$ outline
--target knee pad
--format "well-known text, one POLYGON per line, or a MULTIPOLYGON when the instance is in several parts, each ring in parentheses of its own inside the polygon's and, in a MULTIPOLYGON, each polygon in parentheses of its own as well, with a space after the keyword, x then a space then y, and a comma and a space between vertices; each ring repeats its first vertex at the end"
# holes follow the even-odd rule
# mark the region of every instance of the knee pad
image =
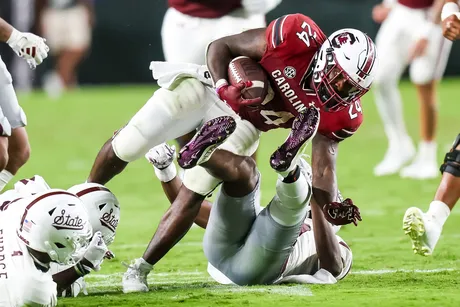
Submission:
POLYGON ((202 108, 207 103, 205 86, 198 80, 194 78, 185 78, 179 80, 172 90, 160 89, 153 95, 158 95, 157 99, 160 100, 163 105, 169 113, 171 117, 176 118, 186 117, 187 113, 202 108))
POLYGON ((200 166, 195 167, 190 169, 185 170, 184 173, 183 183, 185 187, 194 192, 201 195, 206 196, 213 192, 214 189, 220 184, 220 180, 214 177, 207 172, 206 169, 200 166))
POLYGON ((136 126, 128 124, 117 133, 113 138, 111 143, 113 151, 118 158, 126 162, 131 162, 136 160, 142 157, 150 148, 149 144, 149 140, 140 132, 136 126))
POLYGON ((255 128, 250 122, 243 120, 236 120, 237 126, 236 130, 232 134, 219 148, 220 149, 226 150, 239 155, 246 156, 251 156, 257 149, 259 142, 260 135, 260 131, 255 128))
POLYGON ((451 150, 445 155, 444 162, 441 166, 440 169, 442 175, 444 172, 448 172, 456 177, 460 177, 460 152, 457 148, 460 144, 460 134, 459 134, 454 142, 451 150))

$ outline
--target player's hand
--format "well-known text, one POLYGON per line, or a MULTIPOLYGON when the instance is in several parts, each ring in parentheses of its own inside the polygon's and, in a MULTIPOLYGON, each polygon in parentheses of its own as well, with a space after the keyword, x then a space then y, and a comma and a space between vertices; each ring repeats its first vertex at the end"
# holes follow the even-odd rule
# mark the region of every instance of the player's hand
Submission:
POLYGON ((216 89, 217 93, 221 100, 225 101, 235 112, 239 112, 240 108, 243 106, 247 106, 258 105, 264 100, 260 97, 252 99, 246 99, 242 97, 242 91, 246 88, 252 86, 252 81, 248 81, 239 83, 235 86, 227 84, 222 85, 216 89))
POLYGON ((451 15, 442 21, 442 25, 443 33, 444 37, 452 41, 456 40, 460 38, 460 22, 459 18, 455 15, 451 15))
POLYGON ((172 163, 176 156, 176 150, 175 146, 171 146, 165 143, 156 146, 152 148, 146 153, 145 158, 156 168, 160 170, 164 170, 172 163))
POLYGON ((358 207, 354 205, 351 199, 347 198, 342 202, 335 202, 328 204, 324 205, 322 209, 325 216, 326 220, 332 224, 337 225, 346 225, 352 223, 357 226, 358 221, 362 221, 358 207))
POLYGON ((91 269, 96 271, 100 270, 100 265, 102 264, 103 260, 107 253, 108 249, 103 239, 100 230, 94 234, 89 246, 82 258, 91 264, 91 269))
POLYGON ((409 58, 411 61, 417 58, 422 56, 426 53, 428 45, 429 45, 429 40, 426 38, 420 38, 414 45, 410 51, 409 54, 409 58))
POLYGON ((386 6, 383 4, 379 4, 375 6, 374 7, 372 11, 372 17, 375 22, 380 24, 381 23, 386 19, 388 15, 391 10, 391 8, 386 6))
POLYGON ((7 42, 8 44, 18 56, 25 59, 29 65, 31 69, 35 69, 37 65, 40 65, 46 57, 47 59, 49 48, 45 43, 45 39, 31 33, 26 33, 20 32, 14 29, 10 37, 7 42))

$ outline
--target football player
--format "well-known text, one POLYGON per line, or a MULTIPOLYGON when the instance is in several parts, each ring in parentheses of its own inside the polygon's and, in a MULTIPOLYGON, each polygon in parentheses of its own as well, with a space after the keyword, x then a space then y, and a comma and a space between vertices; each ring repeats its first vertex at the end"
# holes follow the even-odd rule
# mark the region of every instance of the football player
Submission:
MULTIPOLYGON (((26 162, 29 158, 30 152, 30 145, 25 127, 27 123, 25 114, 22 108, 19 106, 15 91, 13 87, 11 74, 8 71, 5 64, 0 57, 0 192, 26 162)), ((22 58, 33 68, 40 64, 48 55, 49 48, 45 43, 45 39, 30 33, 22 33, 0 18, 0 41, 8 44, 18 56, 22 58)))
POLYGON ((84 205, 77 196, 64 190, 52 189, 26 197, 4 202, 0 205, 0 305, 9 307, 32 306, 55 306, 57 302, 57 293, 56 284, 49 272, 50 264, 53 262, 65 265, 74 264, 80 265, 85 262, 88 246, 94 244, 94 240, 90 242, 92 231, 88 216, 84 205))
MULTIPOLYGON (((208 271, 216 281, 227 284, 232 283, 241 285, 269 284, 282 282, 333 283, 342 278, 350 271, 352 260, 352 253, 340 237, 336 236, 332 227, 327 221, 320 207, 314 201, 311 205, 312 220, 304 218, 310 209, 310 201, 312 193, 311 180, 311 168, 301 157, 305 147, 314 136, 319 125, 319 111, 313 107, 296 117, 292 130, 285 143, 272 155, 271 165, 279 174, 276 186, 276 195, 265 209, 260 208, 260 174, 252 158, 235 155, 227 151, 218 149, 214 152, 214 142, 224 140, 231 131, 232 120, 229 116, 215 119, 212 125, 204 126, 195 137, 180 153, 178 161, 185 169, 199 163, 223 181, 207 223, 204 239, 204 252, 209 262, 208 271)), ((155 172, 162 178, 168 177, 167 173, 173 171, 174 152, 166 145, 154 149, 147 158, 162 169, 156 168, 155 172)), ((169 199, 174 199, 178 193, 180 180, 177 176, 167 183, 163 183, 169 199)), ((359 212, 355 206, 349 203, 354 222, 360 220, 359 212)), ((128 271, 124 277, 124 285, 129 282, 140 281, 129 274, 137 271, 128 271)), ((142 282, 148 290, 145 278, 142 282)))
POLYGON ((443 31, 443 35, 448 39, 452 41, 460 38, 460 17, 458 1, 456 0, 446 0, 442 10, 442 15, 441 15, 443 31))
MULTIPOLYGON (((161 33, 163 50, 166 61, 175 62, 205 64, 205 50, 208 43, 218 38, 228 35, 239 33, 245 30, 262 27, 266 27, 265 14, 277 6, 282 0, 228 0, 223 2, 215 0, 168 0, 168 9, 164 17, 161 33), (184 44, 188 48, 183 48, 184 44)), ((194 131, 177 139, 180 147, 186 144, 193 137, 194 131)))
MULTIPOLYGON (((138 159, 154 146, 177 137, 199 126, 210 118, 215 118, 221 115, 232 115, 237 123, 236 130, 220 148, 249 157, 257 146, 259 132, 279 128, 290 128, 296 115, 311 105, 319 108, 321 116, 318 133, 313 140, 312 156, 313 172, 313 197, 321 207, 331 204, 336 198, 337 187, 335 165, 339 143, 356 132, 363 119, 360 98, 370 89, 377 66, 377 51, 371 39, 361 31, 353 29, 343 29, 335 32, 327 38, 318 26, 307 16, 300 14, 291 14, 276 19, 266 28, 249 30, 239 34, 218 39, 210 44, 207 53, 208 72, 188 64, 186 73, 172 74, 163 65, 163 72, 170 77, 139 112, 112 139, 108 140, 99 153, 87 181, 104 184, 125 168, 128 162, 138 159), (241 92, 247 84, 230 85, 227 81, 228 64, 237 56, 247 56, 257 61, 268 74, 273 92, 262 103, 262 98, 242 99, 241 92), (208 86, 209 72, 215 81, 216 93, 208 86)), ((194 221, 203 200, 218 184, 219 180, 212 176, 201 166, 185 170, 183 186, 178 196, 163 218, 160 225, 142 258, 147 269, 162 258, 187 231, 194 221)))
MULTIPOLYGON (((83 183, 71 187, 67 191, 79 197, 83 203, 88 214, 89 221, 93 230, 94 236, 88 249, 85 253, 84 259, 76 264, 66 265, 55 263, 51 263, 49 272, 53 277, 54 282, 57 284, 57 297, 64 296, 70 297, 77 296, 81 291, 86 292, 86 285, 83 277, 94 270, 99 270, 104 258, 109 259, 115 257, 107 248, 114 240, 120 216, 120 209, 118 200, 112 192, 102 185, 91 183, 83 183)), ((0 203, 6 204, 19 199, 50 191, 50 187, 41 176, 36 175, 29 179, 23 179, 14 184, 14 189, 7 191, 0 196, 0 203)))
POLYGON ((376 39, 376 44, 379 52, 388 56, 383 57, 376 77, 374 90, 376 103, 381 117, 388 140, 388 148, 383 159, 374 169, 374 175, 380 176, 398 173, 403 177, 419 179, 435 178, 438 173, 436 152, 437 146, 435 137, 437 117, 436 84, 442 77, 445 69, 452 44, 442 36, 442 30, 439 24, 439 18, 444 0, 385 0, 374 8, 373 13, 374 20, 379 23, 383 22, 376 39), (398 82, 405 69, 410 64, 410 79, 416 88, 420 104, 420 140, 417 155, 412 141, 407 132, 403 117, 402 102, 398 87, 398 82), (411 164, 404 167, 411 160, 411 164))
POLYGON ((413 207, 407 209, 403 219, 403 228, 405 232, 410 238, 412 242, 412 246, 414 253, 419 254, 424 256, 431 255, 440 237, 444 223, 445 223, 451 211, 460 197, 460 133, 454 142, 450 151, 445 156, 444 162, 440 168, 442 176, 441 182, 436 192, 434 199, 430 204, 428 211, 424 214, 419 208, 413 207))

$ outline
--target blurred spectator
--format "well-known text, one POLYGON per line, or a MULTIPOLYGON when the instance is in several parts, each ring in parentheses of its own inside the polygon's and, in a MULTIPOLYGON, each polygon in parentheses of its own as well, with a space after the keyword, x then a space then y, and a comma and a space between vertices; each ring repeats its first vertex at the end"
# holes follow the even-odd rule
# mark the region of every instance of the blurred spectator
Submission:
POLYGON ((435 138, 437 117, 436 84, 442 77, 446 66, 452 43, 442 36, 442 30, 439 24, 443 0, 385 0, 380 4, 374 7, 373 18, 378 23, 383 22, 376 39, 377 48, 380 54, 379 72, 374 82, 374 90, 376 101, 389 143, 388 149, 382 162, 377 165, 374 170, 375 175, 380 176, 393 174, 399 172, 402 177, 421 179, 436 177, 438 173, 438 165, 436 156, 437 146, 435 138), (401 97, 398 88, 398 83, 404 70, 410 64, 410 77, 417 90, 420 106, 420 141, 417 154, 404 122, 401 97), (412 164, 402 167, 413 159, 412 164))
POLYGON ((53 71, 47 73, 44 77, 44 90, 52 97, 59 97, 63 90, 72 88, 76 86, 78 81, 77 76, 77 69, 83 58, 89 50, 91 41, 92 27, 94 24, 94 8, 92 0, 36 0, 37 6, 37 14, 39 17, 42 34, 47 40, 51 54, 55 56, 55 66, 53 71))

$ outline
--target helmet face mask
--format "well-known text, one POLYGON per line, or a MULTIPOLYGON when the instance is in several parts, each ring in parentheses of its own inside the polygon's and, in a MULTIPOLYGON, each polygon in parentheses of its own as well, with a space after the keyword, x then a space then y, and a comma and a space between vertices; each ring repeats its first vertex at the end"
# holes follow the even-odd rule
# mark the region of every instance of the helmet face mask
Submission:
POLYGON ((313 74, 313 87, 316 92, 322 106, 328 111, 333 112, 342 110, 363 96, 369 89, 375 75, 377 58, 376 49, 371 39, 366 35, 360 31, 352 29, 345 29, 334 32, 322 46, 317 54, 313 74))

